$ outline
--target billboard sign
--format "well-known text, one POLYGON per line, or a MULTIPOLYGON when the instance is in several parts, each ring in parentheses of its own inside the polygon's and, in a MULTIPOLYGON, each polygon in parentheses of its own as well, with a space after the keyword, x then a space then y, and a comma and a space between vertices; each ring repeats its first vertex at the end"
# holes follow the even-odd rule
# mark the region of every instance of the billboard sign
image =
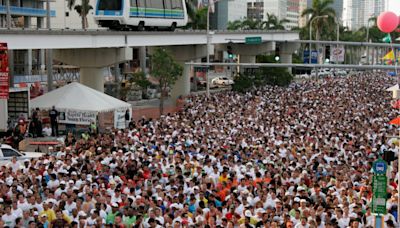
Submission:
MULTIPOLYGON (((318 52, 316 51, 312 51, 311 54, 311 63, 313 64, 317 64, 318 52)), ((303 57, 304 61, 302 61, 306 64, 309 63, 309 50, 305 50, 304 53, 303 57)))
POLYGON ((7 43, 0 43, 0 99, 8 99, 9 97, 9 73, 8 54, 8 50, 7 43))
POLYGON ((330 48, 331 53, 330 56, 330 62, 344 62, 345 54, 345 50, 343 46, 332 45, 330 48))

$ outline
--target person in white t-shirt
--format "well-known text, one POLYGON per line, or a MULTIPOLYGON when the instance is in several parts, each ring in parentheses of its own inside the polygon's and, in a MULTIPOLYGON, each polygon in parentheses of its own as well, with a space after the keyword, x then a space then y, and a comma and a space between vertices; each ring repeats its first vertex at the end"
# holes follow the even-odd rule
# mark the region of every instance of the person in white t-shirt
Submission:
POLYGON ((13 201, 12 206, 12 213, 16 218, 21 217, 23 217, 23 211, 22 209, 18 207, 17 201, 13 201))
POLYGON ((47 124, 46 124, 42 131, 44 136, 50 137, 52 133, 52 131, 51 127, 47 124))
POLYGON ((307 218, 306 217, 302 217, 300 223, 296 224, 294 228, 308 228, 310 227, 307 221, 307 218))
POLYGON ((15 157, 13 157, 11 161, 8 165, 8 167, 12 168, 12 170, 14 173, 21 168, 21 163, 20 165, 17 161, 17 158, 15 157))
POLYGON ((1 217, 3 218, 1 218, 4 223, 5 223, 5 226, 12 227, 16 226, 15 225, 15 221, 17 217, 12 213, 11 212, 11 206, 5 206, 5 214, 1 217))

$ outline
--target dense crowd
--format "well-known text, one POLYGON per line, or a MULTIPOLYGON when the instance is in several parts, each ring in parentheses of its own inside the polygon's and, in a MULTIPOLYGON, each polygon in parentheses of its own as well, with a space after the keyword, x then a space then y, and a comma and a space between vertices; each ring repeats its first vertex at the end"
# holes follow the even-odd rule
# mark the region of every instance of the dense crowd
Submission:
MULTIPOLYGON (((58 148, 41 158, 21 163, 13 161, 0 169, 1 218, 0 227, 219 227, 320 228, 327 227, 352 228, 373 227, 374 217, 371 213, 371 201, 372 163, 387 150, 393 151, 397 157, 396 139, 390 137, 396 134, 397 127, 388 123, 398 114, 391 106, 391 93, 384 90, 394 84, 393 78, 373 73, 365 73, 359 76, 311 81, 297 82, 287 88, 267 87, 242 94, 231 92, 223 92, 212 95, 209 99, 200 95, 188 97, 185 109, 178 113, 164 116, 157 120, 145 119, 131 123, 129 128, 75 139, 73 135, 68 135, 64 147, 58 148)), ((397 161, 389 165, 387 213, 384 217, 386 227, 397 227, 397 161)))

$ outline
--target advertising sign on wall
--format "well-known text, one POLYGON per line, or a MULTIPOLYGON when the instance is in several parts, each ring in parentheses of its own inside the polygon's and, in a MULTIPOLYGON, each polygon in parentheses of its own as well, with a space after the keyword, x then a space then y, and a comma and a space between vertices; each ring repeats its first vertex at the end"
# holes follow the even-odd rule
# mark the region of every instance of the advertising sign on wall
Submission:
POLYGON ((9 97, 9 75, 8 56, 8 52, 7 43, 0 43, 0 99, 8 99, 9 97))
POLYGON ((125 124, 125 111, 123 110, 116 110, 114 113, 114 127, 118 129, 124 129, 126 127, 125 124))
POLYGON ((60 112, 59 121, 61 123, 73 124, 84 125, 90 125, 92 121, 93 122, 96 122, 96 112, 84 111, 67 110, 64 112, 60 112))

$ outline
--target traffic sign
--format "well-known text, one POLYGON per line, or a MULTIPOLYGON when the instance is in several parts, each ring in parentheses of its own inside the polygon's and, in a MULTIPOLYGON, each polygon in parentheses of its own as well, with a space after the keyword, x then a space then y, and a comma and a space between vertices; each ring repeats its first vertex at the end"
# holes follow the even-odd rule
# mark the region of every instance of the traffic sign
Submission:
POLYGON ((260 37, 246 37, 245 40, 245 44, 261 44, 262 42, 262 38, 260 37))
POLYGON ((386 208, 387 188, 387 177, 384 175, 374 175, 373 178, 373 188, 372 209, 372 213, 379 214, 381 215, 386 214, 386 208))
MULTIPOLYGON (((312 51, 311 54, 311 63, 313 64, 317 64, 318 52, 316 51, 312 51)), ((304 63, 307 64, 309 63, 309 52, 310 51, 306 50, 304 52, 303 60, 304 58, 304 63)))
POLYGON ((378 175, 385 175, 387 170, 387 165, 386 161, 383 160, 383 159, 380 159, 376 160, 373 164, 373 172, 378 175))

